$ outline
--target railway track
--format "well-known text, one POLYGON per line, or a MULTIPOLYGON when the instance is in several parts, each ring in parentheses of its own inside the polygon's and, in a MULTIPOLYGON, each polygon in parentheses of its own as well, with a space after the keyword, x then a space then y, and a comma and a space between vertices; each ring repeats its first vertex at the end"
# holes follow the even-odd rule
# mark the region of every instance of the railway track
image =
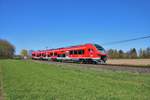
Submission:
POLYGON ((119 65, 105 64, 101 65, 91 64, 81 64, 71 63, 57 62, 45 61, 31 60, 38 63, 39 63, 54 64, 60 66, 66 65, 64 66, 67 67, 75 67, 86 68, 90 69, 91 68, 96 70, 107 69, 105 70, 120 71, 124 71, 138 73, 150 73, 150 66, 149 68, 147 67, 141 67, 137 66, 139 67, 134 66, 133 68, 133 66, 119 65))

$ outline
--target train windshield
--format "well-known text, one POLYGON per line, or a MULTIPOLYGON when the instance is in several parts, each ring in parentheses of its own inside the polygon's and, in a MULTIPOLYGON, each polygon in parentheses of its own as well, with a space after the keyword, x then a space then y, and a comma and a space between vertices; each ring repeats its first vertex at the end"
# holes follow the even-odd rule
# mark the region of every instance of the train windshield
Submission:
POLYGON ((97 44, 94 44, 94 45, 97 49, 103 53, 105 53, 105 49, 101 46, 97 44))

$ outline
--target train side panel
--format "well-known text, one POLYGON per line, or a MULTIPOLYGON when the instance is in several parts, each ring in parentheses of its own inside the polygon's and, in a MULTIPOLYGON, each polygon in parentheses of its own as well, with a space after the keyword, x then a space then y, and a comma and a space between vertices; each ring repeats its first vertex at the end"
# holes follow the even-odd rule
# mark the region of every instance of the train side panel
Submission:
POLYGON ((74 61, 91 61, 102 62, 100 61, 106 62, 107 58, 107 55, 102 47, 96 44, 97 45, 89 44, 84 44, 86 45, 75 46, 63 48, 53 49, 52 50, 38 51, 32 52, 32 59, 39 59, 46 60, 61 61, 69 60, 74 61))

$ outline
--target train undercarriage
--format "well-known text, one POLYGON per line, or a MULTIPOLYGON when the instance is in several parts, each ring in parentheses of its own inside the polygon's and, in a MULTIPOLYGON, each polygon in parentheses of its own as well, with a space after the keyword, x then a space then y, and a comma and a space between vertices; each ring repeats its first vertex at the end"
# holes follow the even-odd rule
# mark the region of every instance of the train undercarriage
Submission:
POLYGON ((70 58, 62 57, 52 58, 48 57, 42 58, 33 58, 31 59, 38 60, 50 61, 63 62, 67 62, 74 63, 87 64, 106 64, 107 57, 105 56, 100 57, 102 58, 93 58, 95 59, 89 58, 83 58, 85 59, 81 58, 70 58))

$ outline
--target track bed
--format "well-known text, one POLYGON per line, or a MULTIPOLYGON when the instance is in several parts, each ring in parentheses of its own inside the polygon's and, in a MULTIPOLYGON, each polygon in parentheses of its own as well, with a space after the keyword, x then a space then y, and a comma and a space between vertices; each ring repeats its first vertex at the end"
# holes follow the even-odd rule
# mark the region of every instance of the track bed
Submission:
POLYGON ((98 70, 105 69, 116 71, 127 71, 131 72, 146 73, 150 73, 150 68, 141 66, 140 68, 140 66, 136 67, 137 66, 132 66, 118 65, 107 64, 101 65, 87 64, 83 64, 69 63, 56 62, 46 61, 41 61, 35 60, 37 61, 33 60, 35 62, 43 63, 52 64, 61 65, 65 65, 67 67, 77 67, 86 68, 90 68, 98 70))

